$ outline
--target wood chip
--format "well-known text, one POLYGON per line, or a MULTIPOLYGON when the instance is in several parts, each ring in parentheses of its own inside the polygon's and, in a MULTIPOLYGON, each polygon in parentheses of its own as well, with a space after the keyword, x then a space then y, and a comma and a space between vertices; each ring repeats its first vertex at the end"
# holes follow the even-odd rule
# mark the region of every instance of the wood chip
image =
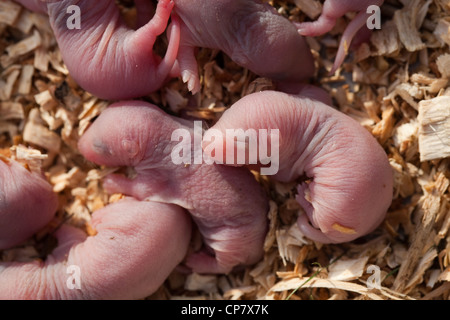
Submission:
POLYGON ((9 100, 13 92, 13 89, 18 78, 20 74, 20 70, 16 68, 12 67, 10 72, 9 71, 6 82, 5 84, 0 86, 0 99, 3 100, 9 100))
POLYGON ((294 0, 295 5, 311 19, 315 19, 321 14, 322 10, 322 5, 319 1, 315 0, 294 0))
POLYGON ((177 113, 178 112, 182 109, 186 107, 188 102, 188 99, 182 96, 180 92, 171 88, 167 88, 166 91, 166 95, 165 97, 172 111, 177 113))
POLYGON ((29 34, 34 25, 32 17, 34 14, 27 10, 22 10, 22 11, 19 17, 15 23, 14 22, 14 27, 19 30, 24 34, 29 34))
POLYGON ((25 142, 30 143, 43 148, 54 153, 59 153, 61 146, 61 139, 58 134, 50 130, 41 124, 37 118, 39 117, 37 108, 30 111, 35 115, 26 123, 23 133, 23 138, 25 142))
MULTIPOLYGON (((169 278, 149 299, 241 299, 307 300, 416 299, 450 299, 450 210, 448 129, 450 86, 449 70, 450 20, 450 0, 387 0, 381 8, 383 20, 381 30, 373 30, 371 39, 355 50, 336 74, 329 77, 326 72, 332 66, 340 37, 354 14, 350 13, 339 19, 332 31, 322 37, 306 37, 318 70, 310 81, 330 93, 337 109, 363 125, 378 141, 386 152, 394 177, 393 201, 385 220, 374 233, 349 243, 337 244, 317 244, 304 237, 295 222, 303 210, 295 199, 297 182, 283 183, 255 174, 256 179, 267 193, 270 203, 268 215, 269 226, 263 249, 264 257, 255 264, 225 275, 188 275, 174 271, 169 278), (382 288, 369 289, 370 277, 368 266, 379 267, 382 288)), ((63 220, 90 235, 97 234, 89 223, 93 212, 123 198, 124 194, 107 194, 102 185, 103 177, 122 169, 97 166, 84 159, 77 148, 77 142, 95 119, 110 103, 94 96, 80 88, 66 68, 47 17, 43 15, 30 12, 11 0, 0 0, 0 161, 8 162, 14 159, 30 170, 44 171, 59 199, 58 217, 24 246, 0 252, 0 261, 30 261, 36 258, 41 239, 63 220)), ((195 116, 213 125, 232 104, 250 93, 275 89, 271 79, 259 77, 236 64, 220 51, 201 48, 196 55, 202 90, 194 96, 190 95, 181 79, 173 78, 162 89, 143 98, 180 117, 195 116)), ((320 14, 323 0, 266 1, 281 14, 293 21, 316 20, 320 14)), ((136 12, 126 0, 125 20, 133 25, 136 12)), ((190 245, 193 251, 202 248, 202 238, 195 232, 190 245)), ((156 52, 165 52, 165 41, 156 41, 156 52)), ((138 174, 130 168, 126 172, 130 178, 138 174)))
POLYGON ((0 120, 13 120, 11 119, 23 120, 25 117, 23 108, 21 104, 17 102, 13 102, 7 101, 9 102, 1 102, 0 105, 0 120))
POLYGON ((359 278, 364 274, 369 257, 361 257, 361 258, 346 260, 339 260, 332 264, 329 268, 328 279, 334 280, 347 281, 355 280, 359 278))
POLYGON ((296 224, 294 224, 287 229, 280 229, 276 231, 277 240, 279 253, 284 265, 287 265, 288 262, 295 263, 297 262, 302 246, 311 243, 301 232, 296 224))
POLYGON ((50 180, 53 185, 53 191, 57 193, 62 192, 66 187, 74 188, 78 187, 81 181, 84 181, 86 178, 86 173, 85 173, 77 167, 73 167, 69 172, 50 172, 50 180))
POLYGON ((396 26, 393 21, 389 21, 384 24, 382 29, 374 31, 371 38, 371 42, 376 49, 376 52, 374 52, 374 55, 381 56, 396 56, 400 52, 401 48, 401 44, 399 41, 399 37, 398 30, 396 26))
POLYGON ((366 297, 373 300, 382 300, 382 297, 371 292, 367 287, 354 283, 336 280, 313 278, 314 279, 304 278, 299 279, 295 278, 295 279, 284 280, 279 282, 271 288, 271 291, 276 292, 294 290, 300 288, 323 288, 336 289, 353 292, 357 293, 366 297))
POLYGON ((11 58, 15 58, 30 52, 34 50, 41 45, 41 37, 38 31, 34 30, 33 34, 29 37, 21 41, 16 44, 11 45, 6 48, 6 51, 11 58))
POLYGON ((224 294, 224 298, 226 299, 235 300, 239 300, 245 296, 246 295, 252 293, 256 291, 256 287, 254 286, 249 286, 247 287, 243 287, 231 289, 225 292, 224 294))
POLYGON ((377 137, 381 144, 384 144, 391 135, 393 131, 395 121, 394 118, 394 108, 391 107, 382 112, 382 120, 378 123, 375 126, 372 131, 372 134, 376 137, 377 137))
POLYGON ((419 103, 419 114, 418 118, 420 126, 419 129, 419 141, 420 159, 423 161, 445 158, 450 156, 450 96, 441 96, 428 100, 424 100, 419 103))
POLYGON ((448 180, 443 174, 439 174, 437 178, 426 185, 426 193, 422 196, 420 204, 417 208, 417 215, 422 218, 420 222, 416 227, 412 244, 407 253, 406 259, 402 264, 399 270, 398 275, 395 280, 393 290, 404 293, 411 291, 411 283, 412 279, 417 277, 423 275, 424 270, 421 266, 421 261, 429 261, 426 252, 434 257, 434 251, 430 248, 436 244, 430 241, 430 236, 440 210, 442 194, 448 189, 448 180), (442 181, 447 181, 446 187, 442 187, 442 181))
POLYGON ((20 94, 25 95, 30 94, 32 85, 32 78, 34 74, 34 66, 30 65, 26 65, 22 67, 20 79, 17 92, 20 94))
POLYGON ((49 60, 47 52, 48 51, 44 48, 39 47, 39 48, 36 49, 34 53, 35 57, 34 62, 34 67, 39 70, 45 72, 49 71, 48 70, 49 60))
POLYGON ((439 56, 436 61, 437 66, 440 72, 444 78, 450 79, 450 54, 448 53, 447 53, 439 56))
POLYGON ((432 249, 425 253, 424 255, 417 264, 417 266, 414 272, 411 276, 403 291, 408 292, 415 286, 419 283, 421 283, 424 279, 425 272, 428 268, 429 269, 437 255, 436 249, 432 249))
POLYGON ((20 5, 9 0, 2 0, 2 2, 0 2, 0 23, 4 23, 8 25, 13 25, 14 23, 17 19, 19 15, 21 10, 21 6, 20 5))
POLYGON ((20 145, 18 146, 14 146, 10 149, 11 151, 11 158, 26 166, 30 171, 40 173, 41 175, 42 171, 43 161, 47 159, 48 155, 42 153, 38 150, 20 145))
POLYGON ((439 280, 441 281, 445 281, 450 282, 450 267, 448 267, 445 271, 440 274, 439 280))
POLYGON ((438 40, 441 42, 441 46, 445 44, 450 45, 450 20, 447 18, 441 18, 438 22, 436 27, 433 33, 437 36, 438 40))
POLYGON ((441 78, 437 78, 427 74, 420 73, 416 73, 412 75, 410 80, 414 83, 418 84, 421 91, 422 90, 432 94, 436 94, 440 92, 441 90, 445 89, 449 81, 448 79, 441 78))
POLYGON ((417 22, 417 18, 420 7, 419 6, 420 0, 412 0, 408 6, 401 10, 396 11, 394 15, 394 21, 396 25, 398 32, 399 37, 402 43, 408 51, 413 52, 421 50, 425 48, 425 44, 422 42, 420 34, 418 30, 417 22))
POLYGON ((209 293, 218 291, 217 286, 217 280, 215 276, 205 275, 200 275, 195 273, 191 273, 187 278, 185 284, 185 289, 188 290, 194 291, 199 290, 209 293))
POLYGON ((411 84, 409 83, 402 83, 395 87, 395 89, 384 99, 391 99, 392 102, 397 96, 399 96, 404 100, 412 107, 417 110, 418 110, 418 100, 422 99, 423 98, 423 94, 419 87, 411 84))

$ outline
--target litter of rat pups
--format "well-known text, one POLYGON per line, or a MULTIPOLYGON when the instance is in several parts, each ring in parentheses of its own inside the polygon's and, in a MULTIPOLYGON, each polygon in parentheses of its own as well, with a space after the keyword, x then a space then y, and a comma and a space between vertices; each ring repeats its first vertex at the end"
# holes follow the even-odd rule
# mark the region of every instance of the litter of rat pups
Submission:
MULTIPOLYGON (((270 228, 265 243, 265 258, 256 265, 228 275, 185 275, 174 271, 166 282, 150 299, 174 299, 181 298, 212 299, 448 299, 450 291, 450 250, 448 230, 450 226, 449 181, 450 92, 448 81, 450 74, 450 1, 443 0, 386 1, 382 8, 383 28, 374 32, 369 43, 364 43, 348 57, 347 61, 335 75, 328 76, 325 70, 331 68, 340 35, 351 16, 340 19, 336 28, 325 36, 307 39, 316 60, 318 71, 315 78, 320 86, 329 91, 338 109, 354 118, 369 130, 387 151, 394 174, 394 199, 385 221, 376 231, 361 240, 339 245, 320 245, 302 237, 295 223, 299 206, 295 200, 294 186, 274 182, 265 177, 256 176, 271 197, 270 228), (368 285, 375 274, 371 265, 380 269, 381 288, 368 289, 368 285)), ((25 246, 2 251, 2 261, 27 261, 41 254, 40 240, 62 220, 91 232, 89 222, 91 213, 121 196, 108 197, 101 187, 101 179, 116 168, 100 168, 84 161, 76 149, 77 142, 90 123, 109 104, 81 90, 70 76, 62 61, 47 21, 43 17, 25 10, 9 0, 0 3, 1 67, 0 90, 0 146, 3 154, 22 161, 32 170, 42 165, 60 199, 60 206, 56 219, 25 246)), ((162 89, 147 98, 172 113, 201 118, 212 124, 232 104, 245 95, 272 87, 270 81, 256 76, 236 65, 220 52, 202 49, 198 56, 202 80, 202 92, 191 98, 181 80, 175 79, 162 89)), ((316 19, 321 11, 321 1, 270 1, 280 13, 293 20, 316 19)), ((132 18, 135 10, 123 7, 125 14, 132 18)))

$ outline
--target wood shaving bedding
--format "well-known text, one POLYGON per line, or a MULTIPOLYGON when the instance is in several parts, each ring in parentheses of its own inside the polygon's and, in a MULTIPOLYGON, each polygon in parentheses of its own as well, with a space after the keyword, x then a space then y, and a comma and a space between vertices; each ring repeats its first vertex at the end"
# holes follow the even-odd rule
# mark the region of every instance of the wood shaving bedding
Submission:
MULTIPOLYGON (((394 174, 394 198, 385 220, 379 228, 369 235, 350 243, 327 245, 312 242, 304 237, 296 225, 296 217, 302 210, 295 200, 294 184, 282 184, 254 174, 270 196, 269 229, 264 246, 265 256, 258 264, 226 275, 187 275, 174 271, 163 285, 149 299, 342 299, 346 300, 377 299, 395 300, 430 299, 448 300, 450 296, 450 206, 449 192, 450 118, 450 2, 446 0, 421 0, 407 1, 387 0, 382 8, 383 24, 381 30, 374 30, 370 41, 351 53, 335 75, 326 75, 332 65, 341 34, 349 20, 347 16, 340 19, 332 32, 321 37, 307 39, 318 67, 314 82, 328 91, 333 98, 336 108, 354 118, 373 134, 386 151, 394 174), (379 286, 369 287, 377 278, 379 286)), ((89 226, 90 216, 94 211, 120 199, 120 195, 106 195, 101 186, 102 177, 118 169, 100 167, 85 161, 76 148, 78 139, 109 103, 84 92, 70 77, 45 17, 25 10, 10 0, 3 0, 0 4, 0 159, 16 158, 34 170, 43 169, 61 201, 56 217, 47 228, 21 246, 0 252, 2 261, 29 261, 38 256, 36 241, 62 221, 84 229, 89 235, 94 232, 89 226)), ((179 79, 172 79, 165 88, 144 98, 174 114, 202 119, 212 125, 230 105, 247 94, 272 88, 271 80, 260 78, 238 66, 222 53, 202 48, 197 55, 203 90, 193 97, 179 79)), ((318 18, 323 1, 273 0, 268 2, 291 21, 305 21, 318 18)), ((124 7, 124 12, 131 21, 135 15, 134 8, 124 7)))

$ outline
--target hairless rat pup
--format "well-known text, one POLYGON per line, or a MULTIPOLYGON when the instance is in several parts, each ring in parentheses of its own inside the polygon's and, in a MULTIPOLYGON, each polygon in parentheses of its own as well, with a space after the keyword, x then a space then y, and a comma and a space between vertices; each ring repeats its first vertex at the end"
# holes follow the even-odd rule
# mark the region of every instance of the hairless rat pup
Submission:
POLYGON ((33 262, 0 262, 0 299, 28 299, 32 300, 43 299, 49 300, 70 299, 142 299, 154 293, 185 256, 191 234, 190 218, 180 207, 174 205, 141 201, 130 198, 126 198, 94 212, 91 225, 96 229, 97 234, 89 237, 80 229, 64 225, 55 232, 59 246, 43 261, 37 260, 33 262))
POLYGON ((385 0, 326 0, 324 3, 322 12, 318 20, 313 22, 296 23, 299 33, 305 36, 317 36, 322 35, 332 30, 336 23, 337 19, 343 16, 348 12, 354 11, 358 12, 357 16, 349 23, 342 36, 334 64, 330 73, 334 73, 343 62, 347 53, 353 38, 360 29, 365 25, 370 15, 367 11, 368 7, 372 5, 381 6, 385 0))
MULTIPOLYGON (((299 216, 298 224, 303 233, 312 240, 324 243, 338 243, 350 241, 367 234, 375 229, 383 220, 392 200, 393 178, 387 155, 372 135, 358 123, 349 117, 329 106, 330 100, 323 90, 307 85, 299 94, 295 95, 271 91, 267 91, 251 94, 241 99, 228 109, 214 126, 209 129, 224 133, 228 129, 279 129, 279 170, 273 178, 283 182, 292 182, 302 178, 303 182, 299 183, 297 200, 306 213, 299 216)), ((206 139, 208 130, 205 134, 204 144, 209 150, 220 149, 213 157, 221 162, 227 145, 234 146, 234 141, 210 142, 206 139)))
POLYGON ((170 35, 170 40, 164 59, 153 52, 153 47, 156 40, 166 29, 174 3, 170 0, 159 0, 153 18, 148 17, 151 5, 150 1, 142 0, 135 1, 138 8, 138 21, 148 18, 147 22, 136 30, 128 28, 122 18, 118 8, 113 0, 62 0, 58 1, 46 0, 15 0, 28 8, 48 15, 64 61, 70 73, 80 86, 89 92, 101 98, 114 100, 133 98, 146 95, 159 89, 170 76, 178 53, 180 30, 176 17, 173 20, 170 35), (70 5, 79 6, 81 23, 80 29, 68 29, 67 22, 70 16, 67 11, 70 5))
POLYGON ((120 174, 114 174, 106 177, 103 184, 106 190, 113 193, 122 193, 140 200, 148 200, 175 204, 189 211, 203 238, 206 248, 187 257, 186 265, 196 273, 228 273, 236 266, 256 263, 262 256, 264 239, 267 231, 268 200, 261 187, 247 168, 230 167, 194 161, 189 165, 179 164, 173 159, 173 153, 183 142, 193 153, 202 152, 200 144, 196 146, 194 142, 202 140, 202 132, 196 132, 193 122, 168 115, 155 106, 141 101, 124 101, 114 104, 106 109, 80 139, 79 148, 82 154, 89 160, 98 164, 114 167, 125 166, 134 168, 134 179, 120 174), (173 134, 180 129, 189 134, 189 139, 173 139, 173 134))
POLYGON ((12 160, 0 158, 0 250, 8 248, 19 244, 30 237, 36 232, 50 222, 56 212, 57 206, 57 198, 52 189, 51 185, 45 180, 44 176, 35 172, 31 172, 17 162, 12 160))
POLYGON ((293 23, 277 13, 273 7, 259 0, 175 0, 174 13, 181 18, 181 36, 178 60, 182 78, 187 85, 189 90, 194 93, 200 91, 200 84, 197 63, 195 56, 195 47, 202 47, 222 50, 235 62, 259 75, 270 78, 277 82, 299 82, 308 79, 314 73, 314 62, 310 51, 303 37, 299 35, 293 23))
MULTIPOLYGON (((65 62, 71 74, 84 89, 102 98, 109 99, 122 99, 139 97, 159 89, 165 80, 179 72, 191 93, 199 92, 200 84, 195 55, 195 47, 203 47, 222 50, 234 61, 259 75, 268 77, 277 82, 300 82, 312 76, 314 69, 313 59, 307 44, 291 22, 277 13, 273 7, 258 0, 220 0, 216 1, 196 0, 159 0, 155 15, 151 21, 135 31, 127 29, 120 17, 119 11, 112 0, 69 0, 51 1, 47 4, 42 0, 16 0, 30 9, 48 13, 54 32, 65 62), (175 6, 169 33, 169 44, 166 55, 162 61, 152 51, 156 37, 164 32, 174 2, 175 6), (82 26, 80 30, 69 30, 66 25, 68 5, 79 5, 82 17, 82 26), (176 57, 178 62, 178 68, 172 69, 176 57)), ((139 12, 144 12, 151 3, 140 0, 136 2, 139 12)))

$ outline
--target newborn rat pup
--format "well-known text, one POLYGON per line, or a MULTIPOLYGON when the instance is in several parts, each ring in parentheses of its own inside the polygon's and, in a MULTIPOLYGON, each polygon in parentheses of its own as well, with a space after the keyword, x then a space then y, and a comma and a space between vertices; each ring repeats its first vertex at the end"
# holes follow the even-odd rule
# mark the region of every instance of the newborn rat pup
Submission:
MULTIPOLYGON (((127 27, 121 16, 117 5, 111 0, 63 0, 57 1, 15 0, 28 8, 48 15, 64 61, 71 75, 83 89, 101 98, 110 100, 133 98, 143 96, 158 90, 170 77, 177 56, 180 36, 180 29, 177 19, 172 20, 169 45, 163 59, 152 51, 156 40, 166 29, 174 3, 170 0, 159 0, 153 17, 135 31, 127 27), (79 9, 81 25, 79 29, 70 29, 67 24, 70 17, 67 10, 72 5, 76 5, 79 9)), ((148 17, 152 4, 147 1, 140 0, 136 2, 138 9, 138 22, 148 17)))
POLYGON ((17 245, 26 240, 50 222, 57 210, 57 198, 53 191, 51 186, 45 179, 43 175, 30 171, 17 162, 0 156, 0 250, 9 248, 13 246, 17 245))
MULTIPOLYGON (((298 95, 269 91, 265 91, 249 95, 241 99, 228 109, 214 126, 209 129, 224 133, 228 129, 256 129, 279 130, 279 170, 272 178, 284 182, 303 181, 299 182, 297 200, 306 213, 299 216, 298 224, 302 232, 312 240, 323 243, 338 243, 350 241, 367 234, 374 230, 382 222, 391 203, 393 190, 393 175, 385 152, 371 134, 357 122, 326 104, 329 100, 323 90, 306 85, 298 95)), ((221 141, 203 141, 209 150, 215 150, 214 158, 220 161, 224 154, 233 147, 237 150, 243 147, 226 138, 221 141)), ((248 145, 243 148, 249 154, 248 145)))
POLYGON ((106 190, 112 193, 122 193, 140 200, 147 200, 175 204, 189 211, 201 234, 206 248, 189 255, 185 265, 198 273, 229 273, 235 266, 253 264, 263 256, 263 244, 267 230, 268 201, 261 187, 247 168, 230 167, 206 163, 198 164, 194 161, 190 164, 177 164, 173 157, 181 143, 195 153, 201 150, 201 145, 195 147, 194 141, 202 142, 202 132, 195 132, 193 122, 168 115, 153 105, 140 101, 125 101, 111 105, 106 109, 86 132, 79 141, 79 149, 87 159, 98 164, 112 167, 121 166, 133 167, 135 173, 132 179, 118 173, 106 177, 103 184, 106 190), (188 140, 172 139, 178 129, 190 135, 188 140))
POLYGON ((320 36, 332 30, 336 23, 337 19, 343 16, 348 12, 354 11, 358 12, 357 16, 349 23, 342 36, 334 64, 332 69, 330 72, 331 74, 335 72, 343 62, 353 39, 356 34, 362 27, 366 25, 367 21, 371 14, 367 12, 368 7, 372 5, 381 6, 385 0, 326 0, 324 3, 322 12, 318 20, 313 22, 296 23, 299 33, 304 36, 320 36))
POLYGON ((273 7, 258 0, 174 0, 175 4, 174 12, 181 20, 181 38, 179 52, 177 58, 182 78, 192 93, 200 91, 200 85, 197 62, 195 56, 195 48, 201 47, 221 50, 229 56, 233 61, 242 66, 261 76, 268 77, 277 82, 301 82, 311 77, 314 72, 314 62, 310 51, 303 37, 299 35, 293 23, 278 14, 273 7))
POLYGON ((186 253, 191 233, 190 217, 178 206, 137 200, 126 198, 94 212, 91 225, 96 229, 97 235, 89 237, 80 229, 64 225, 54 233, 59 244, 44 261, 37 260, 33 262, 0 262, 0 299, 58 300, 63 299, 141 299, 147 297, 158 289, 176 266, 181 262, 186 253))

